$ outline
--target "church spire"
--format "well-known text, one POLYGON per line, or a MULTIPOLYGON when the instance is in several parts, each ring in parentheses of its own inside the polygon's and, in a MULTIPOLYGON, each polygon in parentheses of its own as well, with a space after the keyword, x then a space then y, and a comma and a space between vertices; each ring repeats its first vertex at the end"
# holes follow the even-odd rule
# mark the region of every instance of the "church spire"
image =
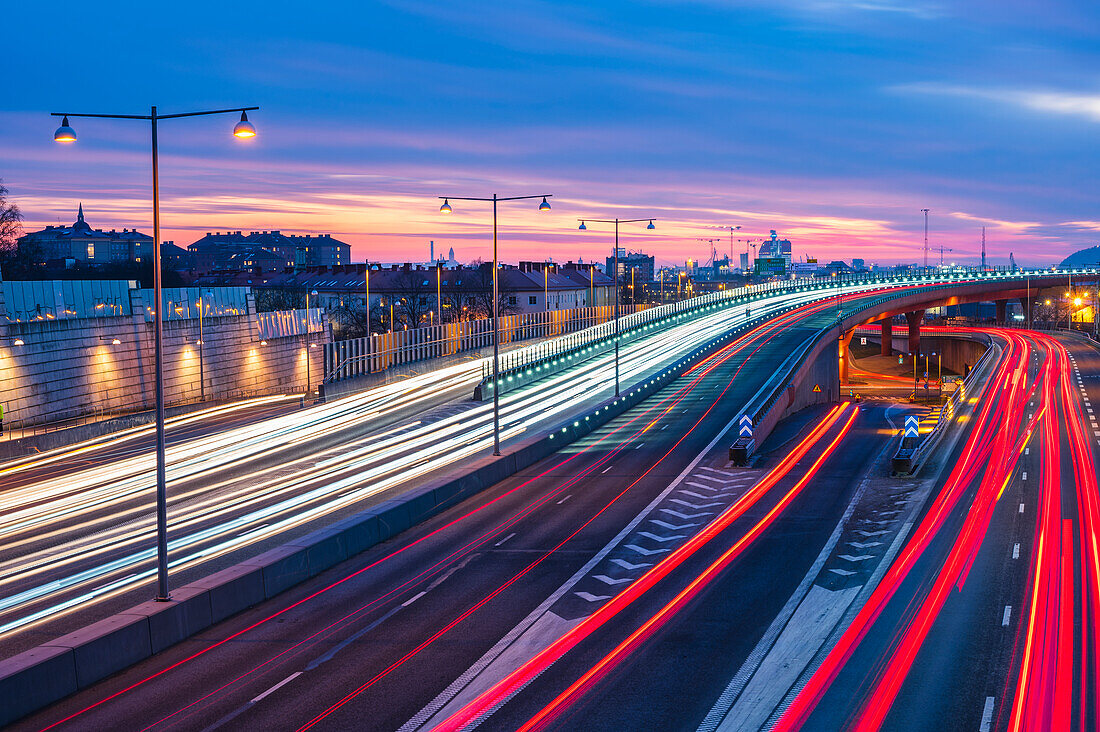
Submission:
POLYGON ((84 223, 84 216, 82 208, 82 202, 78 204, 78 216, 77 223, 84 223))

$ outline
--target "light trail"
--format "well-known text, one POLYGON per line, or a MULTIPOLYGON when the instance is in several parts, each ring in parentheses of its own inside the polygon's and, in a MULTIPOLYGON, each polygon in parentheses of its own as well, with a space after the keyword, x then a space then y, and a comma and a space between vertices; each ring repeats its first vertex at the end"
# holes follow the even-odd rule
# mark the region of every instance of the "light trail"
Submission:
POLYGON ((1100 554, 1097 550, 1100 512, 1096 470, 1084 418, 1071 377, 1071 364, 1066 346, 1046 334, 988 330, 1008 343, 992 381, 992 390, 980 412, 960 460, 905 548, 835 645, 780 718, 774 730, 794 730, 806 724, 816 706, 911 569, 914 561, 942 530, 942 508, 957 506, 960 489, 976 484, 974 495, 961 514, 961 524, 925 596, 910 601, 896 621, 898 630, 872 668, 871 682, 850 725, 853 732, 867 732, 880 729, 952 590, 962 588, 986 536, 997 503, 1011 479, 1025 446, 1031 442, 1040 459, 1034 530, 1020 630, 1008 684, 1002 724, 1010 730, 1092 728, 1099 698, 1097 647, 1100 643, 1100 554), (1028 386, 1027 368, 1032 356, 1032 342, 1043 359, 1034 383, 1028 386), (1063 474, 1063 442, 1069 445, 1072 480, 1063 474), (1068 498, 1076 498, 1077 518, 1065 514, 1068 498))
POLYGON ((849 404, 845 403, 832 409, 813 430, 794 447, 782 461, 732 505, 686 542, 585 619, 504 678, 469 702, 434 728, 440 732, 456 732, 479 720, 512 696, 567 652, 608 622, 723 531, 768 493, 823 437, 836 423, 849 404))
POLYGON ((664 625, 735 560, 742 554, 744 550, 770 526, 816 475, 822 465, 834 452, 850 431, 859 412, 854 408, 837 434, 789 491, 747 532, 664 606, 576 681, 519 728, 519 732, 531 732, 542 729, 566 706, 573 703, 588 689, 600 680, 615 666, 664 625))
MULTIPOLYGON (((174 572, 279 534, 484 450, 490 437, 489 406, 478 404, 461 413, 383 439, 371 434, 359 439, 360 447, 337 446, 317 465, 294 470, 290 476, 262 468, 242 478, 202 481, 280 451, 292 440, 304 440, 355 425, 367 414, 391 413, 414 405, 428 382, 415 378, 345 400, 191 441, 169 449, 172 484, 170 545, 174 572), (193 488, 177 488, 188 483, 202 483, 193 488)), ((0 537, 4 551, 18 549, 21 553, 0 565, 0 634, 13 632, 96 599, 108 597, 144 582, 154 555, 148 543, 152 524, 149 506, 152 459, 142 455, 112 465, 0 493, 0 537), (74 533, 73 518, 79 533, 60 545, 25 552, 46 537, 67 537, 74 533), (50 581, 31 584, 38 575, 50 581), (65 599, 45 605, 50 597, 65 599)), ((579 401, 606 389, 614 376, 609 357, 601 357, 502 398, 504 435, 510 438, 562 417, 579 401)), ((624 347, 622 362, 624 380, 637 379, 653 371, 655 353, 667 362, 738 323, 735 312, 721 311, 624 347)), ((449 386, 480 375, 480 365, 447 368, 426 377, 449 386)), ((754 314, 778 311, 799 302, 820 300, 814 292, 798 298, 786 297, 754 304, 754 314)), ((792 323, 798 310, 780 317, 792 323)))
MULTIPOLYGON (((943 526, 964 494, 966 488, 976 477, 980 466, 986 463, 1002 430, 1006 404, 1026 404, 1035 387, 1021 400, 1014 398, 1012 385, 1019 383, 1019 370, 1026 367, 1027 359, 1020 359, 1020 343, 1011 337, 991 381, 992 387, 964 447, 961 459, 954 467, 943 488, 936 496, 928 511, 897 558, 843 634, 776 724, 775 730, 787 731, 802 728, 819 701, 885 608, 913 567, 943 526), (1002 394, 1002 399, 991 396, 998 392, 1002 394)), ((896 662, 893 673, 903 675, 912 659, 891 656, 896 662)), ((882 692, 892 699, 893 679, 882 692)), ((883 711, 877 701, 870 719, 883 711)))
MULTIPOLYGON (((767 335, 770 339, 784 325, 786 318, 765 322, 692 369, 693 376, 690 382, 665 399, 643 409, 639 414, 592 445, 570 455, 556 465, 440 528, 301 600, 234 634, 51 725, 49 729, 71 720, 159 677, 288 612, 392 558, 525 488, 635 424, 645 421, 652 414, 667 415, 708 374, 721 363, 742 350, 755 338, 767 335)), ((372 600, 303 640, 151 726, 170 719, 260 670, 276 660, 320 638, 382 602, 395 597, 402 591, 442 570, 486 542, 508 530, 517 522, 548 502, 601 465, 613 459, 626 445, 653 425, 655 420, 646 424, 591 466, 531 503, 509 518, 390 591, 372 600)), ((743 362, 726 387, 727 391, 736 374, 745 366, 743 362)), ((685 434, 676 444, 687 438, 685 434)))

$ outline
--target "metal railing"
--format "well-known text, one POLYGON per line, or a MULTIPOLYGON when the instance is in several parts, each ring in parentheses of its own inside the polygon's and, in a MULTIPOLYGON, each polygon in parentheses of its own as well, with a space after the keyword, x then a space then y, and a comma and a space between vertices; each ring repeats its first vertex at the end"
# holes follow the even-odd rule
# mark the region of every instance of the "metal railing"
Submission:
MULTIPOLYGON (((325 381, 330 382, 382 371, 398 365, 454 355, 492 346, 492 320, 476 319, 385 333, 333 342, 325 345, 325 381)), ((500 336, 502 345, 534 339, 552 338, 593 327, 613 318, 613 308, 609 305, 508 315, 500 317, 500 336)), ((635 306, 623 306, 638 313, 649 307, 646 303, 635 306)))

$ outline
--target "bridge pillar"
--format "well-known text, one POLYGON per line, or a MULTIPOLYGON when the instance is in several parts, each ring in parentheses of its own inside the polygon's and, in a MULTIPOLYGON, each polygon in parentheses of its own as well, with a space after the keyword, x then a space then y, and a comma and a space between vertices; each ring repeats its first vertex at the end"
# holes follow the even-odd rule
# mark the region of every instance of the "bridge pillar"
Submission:
POLYGON ((892 315, 880 321, 881 325, 881 345, 880 354, 884 356, 892 356, 892 315))
POLYGON ((995 319, 997 323, 1005 323, 1007 318, 1007 309, 1008 299, 1000 299, 994 301, 996 312, 995 319))
POLYGON ((1035 313, 1035 309, 1041 300, 1037 295, 1033 295, 1031 298, 1024 297, 1018 298, 1020 304, 1024 312, 1025 324, 1030 324, 1033 320, 1035 313))
POLYGON ((905 313, 908 329, 909 353, 920 353, 920 327, 925 311, 921 310, 905 313))
POLYGON ((839 341, 839 381, 842 385, 850 383, 849 382, 848 353, 851 341, 855 331, 848 331, 842 335, 839 341))

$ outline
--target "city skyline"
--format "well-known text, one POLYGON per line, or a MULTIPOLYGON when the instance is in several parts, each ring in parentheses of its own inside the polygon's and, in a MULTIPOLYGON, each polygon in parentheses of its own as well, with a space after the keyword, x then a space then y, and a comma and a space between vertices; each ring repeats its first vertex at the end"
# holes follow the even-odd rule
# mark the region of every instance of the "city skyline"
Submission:
POLYGON ((1097 241, 1095 138, 1100 102, 1090 71, 1098 55, 1088 30, 1099 11, 1073 3, 1033 19, 1021 5, 978 2, 950 9, 933 3, 791 1, 775 4, 753 2, 626 5, 498 4, 475 16, 432 3, 378 3, 342 15, 320 11, 288 27, 279 14, 219 9, 226 22, 214 30, 160 16, 152 34, 133 32, 139 22, 64 3, 60 13, 27 7, 13 9, 15 25, 27 30, 12 40, 15 58, 29 58, 45 37, 92 33, 103 41, 102 53, 76 61, 63 51, 21 66, 3 121, 3 178, 26 216, 25 231, 70 221, 79 200, 96 213, 96 227, 150 229, 146 130, 79 119, 75 147, 53 145, 51 110, 142 112, 141 103, 157 103, 163 112, 219 104, 258 104, 256 140, 236 145, 222 119, 161 130, 163 239, 188 243, 215 229, 330 232, 352 245, 352 259, 416 258, 431 239, 469 259, 489 258, 486 211, 459 207, 451 218, 439 218, 435 197, 457 191, 507 195, 545 189, 555 193, 553 213, 535 217, 517 207, 502 212, 501 259, 536 259, 549 245, 557 259, 601 259, 610 247, 605 231, 577 232, 575 219, 636 211, 662 219, 657 231, 624 232, 623 247, 648 251, 664 264, 708 257, 706 238, 721 238, 719 257, 730 248, 720 226, 743 226, 736 238, 764 238, 772 228, 793 241, 797 257, 915 263, 922 259, 923 208, 931 208, 931 262, 945 245, 945 261, 977 262, 984 224, 992 263, 1050 264, 1097 241))

